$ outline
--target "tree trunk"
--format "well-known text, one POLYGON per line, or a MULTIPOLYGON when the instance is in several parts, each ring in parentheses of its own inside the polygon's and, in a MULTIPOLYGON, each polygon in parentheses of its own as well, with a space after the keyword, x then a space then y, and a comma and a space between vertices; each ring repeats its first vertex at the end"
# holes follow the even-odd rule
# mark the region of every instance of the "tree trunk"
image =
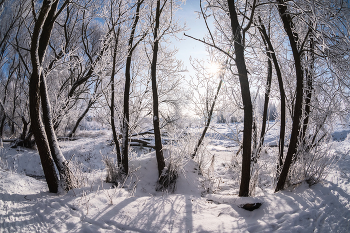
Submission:
POLYGON ((300 120, 302 113, 303 87, 303 75, 300 54, 297 47, 298 35, 292 30, 293 26, 292 19, 290 15, 287 11, 287 7, 282 0, 278 0, 278 10, 284 26, 284 28, 288 36, 294 59, 295 64, 296 78, 296 96, 293 115, 293 120, 292 129, 289 147, 280 177, 279 177, 275 192, 277 192, 284 189, 285 182, 288 174, 292 159, 296 152, 300 127, 300 120))
POLYGON ((42 68, 41 63, 39 56, 39 44, 40 32, 45 33, 51 34, 51 32, 46 31, 42 31, 44 23, 47 17, 51 7, 51 2, 47 0, 44 0, 39 15, 35 24, 33 32, 30 52, 33 70, 29 83, 29 91, 30 113, 32 129, 41 160, 41 161, 45 176, 50 192, 58 192, 58 178, 55 170, 54 163, 52 159, 50 149, 43 124, 42 123, 40 111, 40 77, 42 68))
POLYGON ((28 130, 28 126, 29 122, 26 121, 24 117, 25 116, 22 116, 21 120, 22 118, 23 127, 22 132, 20 138, 23 142, 24 142, 27 135, 28 130))
POLYGON ((257 160, 261 151, 261 149, 264 143, 264 138, 266 130, 266 124, 268 112, 268 107, 270 94, 272 77, 272 65, 270 52, 267 49, 268 64, 268 68, 266 85, 265 94, 264 105, 263 114, 262 125, 261 130, 259 143, 257 149, 255 153, 255 157, 254 162, 257 162, 257 160))
POLYGON ((194 153, 192 155, 192 160, 195 157, 198 150, 203 140, 208 129, 210 125, 211 120, 213 112, 217 98, 222 85, 222 79, 220 79, 220 80, 214 100, 212 104, 209 112, 208 113, 208 118, 206 122, 206 124, 199 140, 194 150, 194 153))
POLYGON ((159 27, 160 11, 160 0, 157 0, 156 17, 155 22, 155 26, 153 34, 154 34, 153 55, 151 66, 151 71, 153 102, 153 120, 155 139, 155 145, 156 155, 158 167, 158 177, 161 178, 162 173, 165 166, 165 163, 162 148, 161 136, 159 122, 159 108, 157 86, 156 72, 157 66, 157 59, 159 44, 158 31, 159 27))
POLYGON ((133 42, 135 34, 136 27, 139 20, 139 13, 141 5, 143 1, 144 0, 138 0, 137 5, 135 16, 131 30, 131 33, 128 42, 128 52, 125 69, 125 84, 124 95, 123 116, 123 120, 122 143, 122 169, 123 173, 128 174, 128 150, 129 124, 129 108, 130 90, 131 74, 130 74, 132 54, 135 47, 133 47, 133 42))
POLYGON ((23 143, 24 147, 31 148, 33 147, 34 143, 34 141, 32 141, 33 132, 32 129, 32 125, 30 125, 28 132, 28 133, 25 138, 23 143))
POLYGON ((286 122, 285 117, 285 93, 284 89, 282 76, 280 68, 275 54, 274 49, 270 40, 270 38, 267 34, 265 27, 261 22, 261 20, 259 17, 260 25, 259 29, 268 46, 269 53, 271 57, 274 64, 275 69, 278 81, 280 93, 281 103, 280 111, 281 117, 280 133, 279 144, 279 162, 277 166, 278 171, 283 164, 283 153, 284 149, 285 129, 286 122))
POLYGON ((117 159, 118 167, 122 166, 121 165, 121 158, 119 142, 118 137, 116 132, 115 121, 115 81, 114 77, 116 73, 116 64, 117 48, 119 43, 120 27, 118 27, 117 34, 114 34, 115 38, 115 43, 113 53, 112 73, 111 76, 111 103, 110 107, 111 115, 111 126, 113 135, 113 139, 115 143, 117 155, 117 159))
POLYGON ((242 99, 244 107, 244 121, 243 142, 242 165, 241 181, 240 185, 239 196, 248 196, 249 194, 250 175, 251 151, 252 125, 253 118, 252 115, 252 106, 250 92, 249 84, 246 67, 244 55, 244 50, 240 24, 239 24, 235 7, 234 1, 228 0, 229 12, 231 23, 232 32, 234 37, 234 44, 236 59, 236 64, 238 72, 241 89, 242 99))
POLYGON ((45 130, 50 148, 51 154, 54 160, 60 176, 61 184, 64 190, 68 191, 74 187, 72 174, 68 166, 68 162, 63 155, 58 144, 52 121, 51 108, 49 99, 46 86, 46 79, 43 72, 42 72, 40 89, 41 95, 42 107, 44 124, 45 126, 45 130))
POLYGON ((305 142, 306 138, 305 137, 307 129, 309 122, 309 118, 311 110, 310 105, 312 96, 313 88, 313 80, 314 58, 314 45, 313 38, 311 38, 310 41, 310 51, 308 59, 309 61, 308 67, 306 70, 306 81, 307 87, 305 92, 306 96, 305 95, 305 100, 304 117, 302 134, 301 139, 303 140, 303 144, 307 143, 305 142))
MULTIPOLYGON (((16 94, 17 94, 18 83, 18 79, 16 79, 15 84, 13 96, 13 106, 12 115, 12 119, 15 119, 16 108, 17 106, 16 102, 17 98, 16 94)), ((15 123, 16 122, 12 121, 11 128, 11 134, 14 135, 16 130, 15 129, 15 123)))
POLYGON ((82 114, 80 116, 76 122, 73 129, 69 134, 68 137, 73 137, 73 136, 75 133, 80 123, 84 118, 94 103, 93 100, 90 99, 88 104, 86 108, 82 114))
MULTIPOLYGON (((51 109, 49 98, 47 91, 45 72, 42 70, 41 74, 40 85, 40 91, 43 115, 43 119, 47 138, 50 149, 51 154, 58 170, 61 180, 61 184, 64 190, 68 191, 74 187, 71 173, 68 164, 59 147, 58 143, 54 129, 52 120, 51 109)), ((48 46, 52 31, 54 23, 54 19, 59 0, 53 3, 43 26, 43 30, 39 42, 38 55, 40 64, 42 64, 47 46, 48 46)))
POLYGON ((2 105, 1 103, 2 114, 0 128, 0 138, 3 139, 3 132, 4 130, 6 117, 5 106, 4 106, 6 102, 7 96, 8 85, 10 84, 10 80, 12 79, 8 78, 4 88, 4 95, 2 104, 3 103, 2 105))
MULTIPOLYGON (((0 127, 0 138, 3 139, 3 134, 4 128, 6 117, 5 113, 3 114, 2 115, 0 127)), ((3 110, 4 112, 4 109, 3 110)))

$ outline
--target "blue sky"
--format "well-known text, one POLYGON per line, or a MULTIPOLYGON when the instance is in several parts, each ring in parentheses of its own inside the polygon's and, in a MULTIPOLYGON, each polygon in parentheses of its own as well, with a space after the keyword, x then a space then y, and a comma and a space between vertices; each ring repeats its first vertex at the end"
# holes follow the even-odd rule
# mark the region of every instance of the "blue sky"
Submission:
MULTIPOLYGON (((182 9, 177 12, 176 15, 180 22, 182 24, 186 23, 186 28, 188 29, 185 33, 194 37, 202 39, 207 32, 203 18, 199 19, 198 15, 195 11, 200 12, 199 0, 187 0, 185 4, 181 7, 182 9)), ((173 45, 179 50, 177 54, 177 59, 184 61, 184 66, 190 71, 183 74, 186 76, 195 74, 190 64, 189 60, 190 56, 193 58, 203 58, 207 56, 207 52, 205 50, 205 46, 201 43, 190 38, 184 36, 183 32, 178 34, 178 37, 182 40, 173 40, 173 45)))

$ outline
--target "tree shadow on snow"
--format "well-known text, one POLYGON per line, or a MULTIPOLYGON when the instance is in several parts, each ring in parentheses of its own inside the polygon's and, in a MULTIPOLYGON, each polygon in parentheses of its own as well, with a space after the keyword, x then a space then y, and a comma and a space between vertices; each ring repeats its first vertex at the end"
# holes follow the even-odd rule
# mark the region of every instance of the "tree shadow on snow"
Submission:
POLYGON ((165 195, 160 197, 130 197, 114 205, 107 206, 104 210, 102 210, 95 216, 91 217, 88 221, 101 222, 101 221, 109 225, 113 225, 120 230, 125 231, 127 230, 147 233, 150 232, 160 232, 163 230, 167 230, 170 232, 176 231, 183 232, 192 232, 193 228, 192 221, 192 204, 190 198, 178 195, 170 196, 165 195), (181 202, 186 203, 184 207, 180 205, 181 202))

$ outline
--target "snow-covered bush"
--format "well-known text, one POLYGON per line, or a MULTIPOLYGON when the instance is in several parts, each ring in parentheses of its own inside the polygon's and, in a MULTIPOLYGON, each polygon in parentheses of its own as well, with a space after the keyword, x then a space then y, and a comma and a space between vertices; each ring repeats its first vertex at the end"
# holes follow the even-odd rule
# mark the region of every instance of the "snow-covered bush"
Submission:
POLYGON ((199 148, 194 159, 194 160, 197 164, 198 168, 197 166, 198 175, 201 175, 201 184, 203 191, 202 190, 202 195, 208 194, 212 194, 218 192, 220 189, 221 178, 216 176, 215 173, 214 169, 215 165, 215 154, 212 153, 208 150, 207 145, 209 144, 209 140, 205 139, 204 139, 201 146, 199 148))
POLYGON ((90 184, 88 175, 89 173, 84 172, 84 168, 82 163, 77 161, 69 161, 68 165, 71 173, 71 177, 73 180, 73 185, 75 188, 79 188, 86 187, 90 184))
POLYGON ((114 160, 113 158, 107 157, 103 157, 103 161, 105 164, 107 172, 106 178, 106 182, 108 183, 112 183, 113 184, 117 187, 119 183, 123 181, 123 175, 120 170, 117 164, 114 160))
POLYGON ((166 165, 161 176, 158 181, 156 189, 158 191, 167 191, 171 193, 175 192, 176 186, 176 182, 180 172, 184 172, 184 167, 188 161, 192 152, 193 146, 194 145, 191 134, 189 134, 179 129, 174 129, 168 133, 169 137, 168 143, 163 149, 166 165))
POLYGON ((205 157, 202 151, 201 156, 201 158, 207 157, 206 158, 205 160, 200 161, 199 172, 202 176, 201 184, 203 189, 202 195, 205 194, 209 194, 216 193, 220 188, 219 189, 220 181, 221 179, 215 177, 214 172, 215 156, 207 152, 205 157))
POLYGON ((329 168, 337 162, 337 157, 334 151, 331 147, 331 144, 325 143, 319 145, 314 145, 312 148, 309 143, 303 146, 299 146, 297 156, 296 154, 295 160, 290 169, 287 180, 286 185, 289 186, 295 185, 305 181, 311 186, 318 183, 322 180, 327 176, 329 172, 329 168))

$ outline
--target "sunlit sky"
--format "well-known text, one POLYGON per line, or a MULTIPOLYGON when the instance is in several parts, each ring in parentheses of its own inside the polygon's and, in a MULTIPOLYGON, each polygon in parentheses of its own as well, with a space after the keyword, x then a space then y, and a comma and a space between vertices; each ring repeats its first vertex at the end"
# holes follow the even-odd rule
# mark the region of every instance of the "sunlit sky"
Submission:
MULTIPOLYGON (((200 10, 199 0, 187 0, 186 2, 176 14, 177 18, 179 19, 181 24, 186 23, 186 27, 187 29, 185 33, 191 36, 202 39, 207 32, 207 30, 203 19, 198 17, 198 13, 200 10)), ((205 46, 200 42, 194 40, 183 35, 183 32, 178 34, 178 37, 182 40, 173 40, 173 43, 176 48, 178 48, 177 59, 182 60, 184 63, 185 68, 189 71, 184 73, 185 76, 194 75, 194 72, 190 63, 189 60, 190 57, 195 58, 203 58, 207 57, 207 53, 205 50, 205 46)))

